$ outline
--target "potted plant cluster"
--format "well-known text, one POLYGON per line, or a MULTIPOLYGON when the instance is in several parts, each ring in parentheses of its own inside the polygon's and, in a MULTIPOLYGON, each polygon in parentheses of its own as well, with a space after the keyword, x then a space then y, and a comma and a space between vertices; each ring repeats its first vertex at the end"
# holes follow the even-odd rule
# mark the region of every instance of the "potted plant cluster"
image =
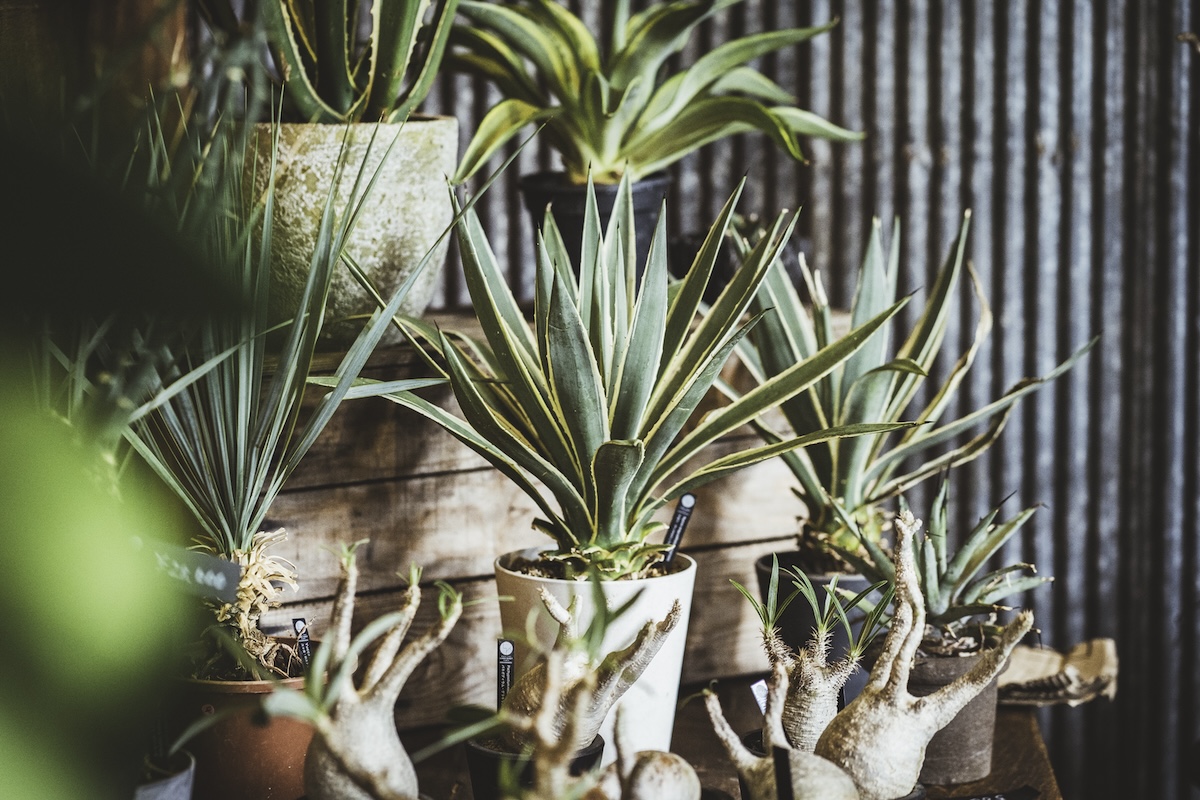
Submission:
MULTIPOLYGON (((1007 610, 1000 601, 1053 580, 1049 576, 1038 575, 1033 564, 1019 563, 988 570, 989 561, 1032 516, 1037 507, 1026 508, 1010 519, 998 521, 999 507, 990 511, 961 540, 956 552, 951 549, 948 517, 949 479, 942 482, 928 514, 924 535, 913 536, 913 558, 925 614, 925 625, 909 680, 910 691, 917 696, 932 693, 973 668, 997 642, 1000 632, 996 615, 1007 610)), ((994 679, 929 744, 919 779, 926 784, 964 783, 981 779, 991 772, 997 689, 994 679)), ((841 548, 840 552, 866 579, 895 583, 893 563, 876 543, 863 537, 864 557, 856 550, 841 548)), ((902 514, 908 507, 901 497, 902 514)))
MULTIPOLYGON (((1094 338, 1044 377, 1023 379, 994 400, 957 418, 945 420, 946 411, 992 327, 992 317, 983 288, 965 257, 969 212, 947 259, 928 291, 920 316, 897 347, 892 344, 893 330, 881 329, 856 354, 823 377, 813 391, 792 397, 779 406, 791 434, 805 435, 829 426, 914 421, 920 424, 894 434, 884 433, 829 440, 820 446, 780 455, 798 482, 796 491, 808 509, 797 538, 798 550, 777 555, 785 569, 802 569, 817 583, 827 582, 832 574, 844 573, 839 585, 856 593, 872 582, 857 573, 844 552, 866 553, 861 542, 883 544, 890 517, 886 501, 936 474, 979 457, 996 441, 1019 400, 1071 369, 1095 344, 1094 338), (950 316, 957 313, 958 284, 965 271, 981 308, 972 343, 923 407, 916 407, 916 397, 940 353, 950 316)), ((752 307, 759 312, 774 308, 747 338, 738 352, 754 383, 770 380, 797 360, 809 357, 833 339, 832 311, 818 275, 800 258, 800 266, 812 305, 805 306, 781 263, 775 265, 764 281, 752 307)), ((899 267, 899 225, 894 230, 890 248, 885 250, 878 221, 874 222, 850 312, 851 331, 895 302, 899 267)), ((806 641, 814 620, 795 604, 780 623, 785 641, 796 648, 806 641)), ((779 442, 785 435, 760 419, 752 423, 767 442, 779 442)), ((764 593, 772 570, 770 555, 755 564, 764 593)), ((848 642, 842 638, 833 645, 843 652, 848 642)), ((862 685, 852 680, 849 696, 862 685)))
MULTIPOLYGON (((354 179, 350 207, 339 207, 332 184, 328 188, 301 300, 284 323, 270 324, 270 263, 274 247, 274 161, 270 162, 263 196, 246 198, 241 177, 246 131, 223 119, 207 136, 184 136, 180 151, 152 161, 148 169, 168 186, 169 175, 185 175, 186 196, 177 197, 178 207, 196 218, 194 240, 200 259, 211 265, 235 294, 228 307, 199 319, 160 371, 159 380, 179 387, 135 412, 124 435, 136 453, 190 512, 200 532, 196 545, 241 569, 235 597, 212 605, 214 618, 203 648, 190 665, 192 679, 184 689, 180 725, 192 716, 228 707, 238 711, 197 736, 191 745, 198 758, 198 797, 296 798, 302 794, 302 761, 312 731, 290 720, 278 720, 266 733, 252 724, 250 711, 277 680, 299 684, 305 666, 292 647, 262 632, 259 622, 263 613, 278 602, 284 587, 296 585, 293 568, 270 551, 286 535, 265 522, 269 508, 342 401, 420 272, 416 270, 400 285, 340 359, 331 389, 302 411, 314 354, 325 319, 328 289, 373 179, 360 170, 354 179), (190 370, 187 380, 177 380, 182 370, 190 370)), ((441 379, 420 379, 399 384, 412 389, 441 379)), ((335 177, 346 167, 344 150, 335 177)), ((433 259, 428 252, 419 266, 433 259)))
POLYGON ((604 220, 618 199, 618 184, 625 175, 631 180, 638 227, 638 264, 644 264, 659 207, 669 181, 664 169, 706 144, 743 132, 759 131, 798 162, 802 160, 801 136, 849 142, 863 138, 798 107, 792 95, 748 64, 755 59, 828 31, 837 21, 818 27, 775 30, 751 34, 723 43, 684 68, 674 67, 671 59, 682 51, 702 24, 741 0, 688 0, 650 3, 641 11, 632 14, 629 0, 604 3, 604 18, 612 38, 602 44, 587 24, 556 0, 508 0, 498 3, 463 0, 459 8, 463 21, 454 26, 449 64, 492 81, 503 98, 485 115, 466 150, 454 179, 459 183, 470 177, 500 148, 527 125, 538 123, 551 147, 562 156, 563 171, 522 176, 520 187, 536 226, 549 203, 573 261, 583 233, 589 176, 604 220))
MULTIPOLYGON (((374 0, 368 6, 367 25, 360 24, 358 3, 339 0, 306 4, 277 2, 246 4, 247 13, 240 16, 231 0, 200 0, 199 6, 211 31, 222 37, 245 36, 248 30, 266 39, 279 92, 283 123, 261 125, 253 141, 253 192, 261 196, 274 158, 275 225, 273 321, 286 320, 302 298, 328 187, 337 186, 339 204, 347 206, 353 191, 353 177, 363 171, 377 176, 373 202, 361 209, 351 242, 361 266, 388 297, 417 269, 427 251, 434 247, 453 215, 444 191, 444 176, 454 172, 458 142, 457 121, 452 117, 425 117, 414 115, 433 85, 445 52, 458 0, 374 0), (342 155, 345 140, 350 142, 347 155, 342 155)), ((327 313, 333 323, 327 326, 322 336, 344 347, 352 341, 359 326, 341 320, 370 313, 374 305, 349 274, 338 269, 333 277, 327 313)), ((430 302, 448 243, 442 243, 434 255, 434 268, 423 269, 401 309, 418 316, 430 302)))
MULTIPOLYGON (((624 178, 607 234, 602 232, 595 194, 590 192, 578 276, 574 276, 553 216, 547 213, 539 248, 534 321, 527 324, 472 212, 457 227, 468 287, 485 335, 483 342, 446 334, 419 323, 406 323, 414 338, 429 346, 431 363, 442 366, 462 410, 461 418, 411 393, 381 388, 374 392, 428 417, 491 463, 533 499, 541 513, 533 526, 550 537, 552 546, 502 555, 495 564, 499 592, 515 600, 500 607, 505 629, 521 631, 545 588, 566 607, 581 591, 583 575, 597 572, 612 606, 636 600, 633 609, 608 630, 607 648, 624 646, 647 619, 661 619, 675 601, 684 607, 677 629, 625 700, 648 712, 638 732, 647 746, 665 750, 669 742, 695 571, 694 561, 661 542, 660 509, 688 492, 745 466, 830 437, 878 431, 876 426, 827 429, 780 442, 749 447, 705 462, 703 448, 789 397, 804 391, 854 352, 904 304, 893 304, 859 329, 793 365, 745 396, 710 413, 692 427, 684 428, 733 351, 761 315, 742 319, 789 229, 781 216, 710 307, 700 303, 740 192, 735 192, 711 230, 686 279, 669 288, 663 222, 660 218, 640 289, 635 289, 634 261, 635 233, 629 177, 624 178)), ((557 635, 552 621, 544 615, 538 623, 538 639, 548 643, 557 635)), ((518 646, 517 663, 526 655, 518 646)))

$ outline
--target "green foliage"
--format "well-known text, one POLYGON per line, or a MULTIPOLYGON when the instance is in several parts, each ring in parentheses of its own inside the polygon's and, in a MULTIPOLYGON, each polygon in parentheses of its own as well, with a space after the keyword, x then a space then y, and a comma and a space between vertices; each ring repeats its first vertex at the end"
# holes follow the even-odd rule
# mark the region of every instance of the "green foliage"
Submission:
MULTIPOLYGON (((370 33, 363 41, 357 38, 359 3, 342 0, 263 0, 260 4, 260 22, 266 34, 286 100, 294 106, 303 121, 324 123, 402 121, 424 100, 432 86, 446 49, 458 0, 372 0, 369 5, 370 33)), ((200 0, 200 8, 211 29, 233 35, 249 23, 239 18, 230 0, 200 0)))
POLYGON ((459 9, 466 22, 454 25, 449 63, 494 82, 504 98, 487 113, 467 149, 455 180, 464 181, 521 129, 531 123, 544 123, 549 142, 561 153, 570 180, 582 185, 590 175, 596 182, 615 183, 626 173, 635 181, 664 168, 706 144, 741 132, 760 131, 795 160, 803 160, 798 137, 811 136, 841 142, 864 138, 796 107, 794 96, 747 64, 766 54, 801 43, 832 28, 836 21, 819 27, 776 30, 747 35, 715 47, 690 66, 673 72, 668 60, 684 48, 700 24, 742 0, 676 0, 654 3, 631 17, 628 0, 606 2, 613 35, 605 53, 584 22, 555 0, 512 0, 495 3, 463 0, 459 9))
MULTIPOLYGON (((801 545, 819 565, 826 540, 853 549, 859 538, 878 543, 885 516, 879 504, 939 472, 977 458, 996 441, 1019 400, 1068 371, 1093 347, 1095 338, 1043 377, 1022 379, 1000 397, 954 420, 942 418, 991 329, 992 317, 980 280, 965 258, 969 211, 949 255, 928 293, 922 313, 897 350, 891 346, 891 329, 882 328, 853 356, 828 373, 808 391, 784 402, 781 408, 794 435, 805 435, 832 426, 892 423, 908 418, 920 424, 896 434, 882 433, 847 439, 829 439, 822 447, 782 454, 798 482, 800 495, 808 507, 810 536, 801 538, 801 545), (965 270, 981 307, 973 342, 923 408, 913 408, 913 400, 939 355, 950 316, 957 314, 958 281, 965 270), (982 428, 970 440, 960 442, 963 435, 982 428)), ((809 357, 833 339, 832 313, 819 276, 800 261, 812 308, 805 307, 780 262, 772 266, 751 308, 756 311, 775 309, 743 343, 738 353, 757 382, 769 381, 798 361, 809 357)), ((873 225, 851 310, 851 331, 856 331, 896 300, 900 240, 898 222, 888 251, 884 249, 878 219, 873 225)), ((760 421, 754 423, 767 442, 779 442, 784 437, 760 421)), ((824 569, 845 568, 836 561, 824 569)))
POLYGON ((594 564, 606 580, 647 573, 665 548, 647 538, 664 526, 653 517, 663 505, 723 475, 790 450, 841 435, 869 433, 896 427, 854 426, 820 430, 789 440, 745 449, 714 459, 696 459, 707 445, 810 386, 860 348, 905 302, 886 308, 852 334, 799 361, 739 400, 708 413, 691 427, 685 427, 735 347, 764 314, 743 320, 746 310, 791 227, 780 217, 710 308, 700 304, 741 188, 730 198, 683 282, 668 285, 663 215, 660 219, 640 289, 635 290, 634 227, 628 175, 604 236, 593 192, 589 191, 579 277, 574 277, 552 216, 547 215, 539 242, 534 323, 527 325, 473 211, 457 227, 467 285, 486 339, 480 342, 450 336, 417 321, 406 324, 435 351, 431 360, 443 365, 464 417, 460 418, 410 392, 363 386, 360 393, 382 395, 433 420, 500 470, 535 501, 542 515, 534 524, 552 538, 565 571, 581 573, 594 564))
MULTIPOLYGON (((985 571, 988 561, 1032 516, 1037 506, 1026 508, 1010 519, 997 522, 999 505, 984 516, 962 541, 957 552, 952 555, 948 552, 948 507, 949 480, 944 479, 933 502, 924 532, 914 539, 913 546, 918 579, 925 602, 926 623, 938 633, 926 639, 936 643, 940 639, 949 643, 971 639, 971 629, 990 630, 995 613, 1006 609, 999 601, 1052 581, 1052 577, 1037 575, 1033 564, 1019 563, 985 571)), ((892 559, 873 543, 864 538, 865 556, 844 547, 838 552, 870 580, 894 583, 894 569, 892 559)), ((908 506, 901 497, 902 510, 908 506)))
MULTIPOLYGON (((274 158, 266 193, 253 204, 241 197, 245 142, 219 125, 209 140, 191 142, 183 163, 163 165, 191 170, 215 196, 208 199, 219 212, 209 215, 210 226, 199 240, 206 258, 221 271, 228 284, 239 288, 241 304, 234 312, 203 318, 174 365, 212 365, 172 395, 165 395, 134 415, 127 437, 137 452, 195 515, 213 551, 226 555, 249 550, 271 504, 340 404, 420 270, 404 283, 359 334, 335 370, 331 391, 322 395, 310 413, 301 414, 305 386, 324 319, 324 308, 332 275, 358 213, 373 184, 373 176, 358 173, 347 208, 336 209, 332 187, 323 208, 318 238, 301 301, 292 319, 269 330, 267 321, 274 193, 274 158), (261 232, 260 247, 252 245, 254 225, 261 232)), ((404 381, 403 389, 428 385, 438 380, 404 381)), ((168 371, 164 384, 177 377, 168 371)))
POLYGON ((836 625, 841 625, 850 643, 849 656, 857 662, 882 627, 884 613, 891 602, 893 590, 886 580, 880 580, 852 597, 848 591, 839 589, 836 574, 824 587, 826 595, 821 599, 810 578, 799 569, 784 572, 792 579, 793 591, 780 602, 778 585, 780 574, 777 556, 773 556, 766 600, 761 601, 745 586, 731 579, 731 583, 751 604, 765 632, 777 631, 779 622, 788 606, 799 596, 803 596, 811 608, 816 622, 815 635, 816 641, 824 641, 836 625), (849 618, 850 611, 860 607, 867 610, 863 623, 856 636, 849 618), (883 590, 882 598, 874 604, 868 601, 869 595, 883 590))

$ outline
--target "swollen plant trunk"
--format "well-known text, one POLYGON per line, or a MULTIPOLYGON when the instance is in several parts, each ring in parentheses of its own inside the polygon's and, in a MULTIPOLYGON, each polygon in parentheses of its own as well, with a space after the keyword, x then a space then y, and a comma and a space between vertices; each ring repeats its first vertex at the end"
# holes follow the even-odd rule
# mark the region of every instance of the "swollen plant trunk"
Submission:
POLYGON ((925 630, 925 610, 915 566, 912 541, 920 525, 907 510, 896 518, 898 537, 895 553, 895 614, 881 654, 861 695, 836 716, 817 743, 816 754, 838 764, 854 781, 863 800, 893 800, 912 791, 918 780, 928 741, 1001 672, 1011 650, 1032 626, 1032 613, 1024 611, 1002 631, 997 648, 987 651, 973 668, 947 686, 925 697, 915 697, 908 690, 911 667, 925 630))
MULTIPOLYGON (((419 795, 415 770, 398 736, 395 721, 395 706, 399 693, 417 665, 445 639, 462 613, 461 596, 454 595, 441 617, 432 627, 402 647, 421 600, 421 590, 413 577, 395 621, 380 640, 356 687, 349 676, 340 687, 331 686, 330 691, 335 693, 333 707, 317 727, 305 768, 305 787, 309 800, 414 800, 419 795)), ((343 562, 343 575, 332 613, 331 631, 321 646, 332 648, 328 674, 335 677, 355 668, 351 633, 357 574, 353 550, 343 562)))
POLYGON ((783 727, 783 711, 789 689, 789 674, 784 664, 775 662, 769 684, 766 711, 762 740, 765 757, 750 751, 734 732, 725 717, 716 694, 710 691, 705 693, 705 705, 716 734, 738 773, 744 800, 776 800, 779 796, 777 759, 786 760, 786 773, 793 798, 819 798, 823 800, 861 800, 852 779, 836 765, 814 754, 789 746, 783 727))

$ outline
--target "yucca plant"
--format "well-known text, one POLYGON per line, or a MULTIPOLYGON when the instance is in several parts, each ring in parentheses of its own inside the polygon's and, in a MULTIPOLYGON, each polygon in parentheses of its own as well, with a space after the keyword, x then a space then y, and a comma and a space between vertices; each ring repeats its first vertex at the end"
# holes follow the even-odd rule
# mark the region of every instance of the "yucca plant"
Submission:
POLYGON ((498 468, 534 500, 542 516, 533 524, 552 538, 557 571, 581 574, 593 564, 606 580, 651 574, 664 547, 648 538, 664 526, 653 517, 664 504, 716 478, 787 451, 836 436, 892 430, 897 425, 869 425, 817 430, 793 439, 752 447, 715 459, 697 461, 705 446, 810 386, 861 347, 905 302, 893 303, 854 332, 793 365, 732 404, 714 410, 689 428, 685 426, 736 346, 766 311, 744 320, 745 311, 791 227, 781 215, 711 307, 701 309, 701 299, 742 187, 729 199, 682 283, 668 284, 663 216, 659 222, 640 290, 635 290, 632 206, 629 176, 625 177, 605 236, 590 185, 579 277, 575 277, 552 216, 547 215, 538 246, 534 322, 527 325, 474 213, 467 212, 457 229, 467 285, 486 340, 478 342, 449 336, 417 321, 409 328, 432 346, 431 361, 442 364, 463 413, 462 419, 410 392, 374 391, 431 419, 498 468))
MULTIPOLYGON (((997 440, 1018 401, 1071 369, 1095 344, 1094 338, 1042 378, 1024 378, 988 404, 949 421, 942 418, 992 327, 992 316, 981 283, 965 256, 969 219, 968 211, 949 255, 928 293, 921 315, 898 348, 892 348, 890 327, 879 329, 861 349, 814 384, 811 390, 785 401, 780 407, 793 435, 805 435, 828 427, 913 420, 920 424, 894 435, 883 433, 829 441, 822 447, 781 454, 799 484, 798 492, 808 509, 808 520, 798 539, 806 569, 824 572, 847 570, 848 564, 825 546, 831 542, 844 550, 857 548, 859 540, 879 542, 887 518, 881 503, 944 470, 977 458, 997 440), (913 402, 939 355, 950 316, 957 313, 958 281, 965 270, 981 308, 972 343, 922 408, 913 402), (958 440, 971 431, 979 431, 965 443, 958 440)), ((773 308, 738 351, 756 383, 769 382, 799 360, 808 358, 833 340, 832 312, 820 279, 800 257, 800 266, 811 301, 811 310, 803 304, 781 262, 772 266, 751 307, 758 312, 773 308)), ((896 223, 889 251, 883 247, 879 220, 874 221, 850 314, 852 332, 894 303, 897 290, 900 232, 896 223)), ((758 420, 754 423, 768 442, 782 442, 784 435, 758 420)), ((733 398, 742 396, 733 388, 725 387, 733 398)))
MULTIPOLYGON (((232 136, 224 123, 211 139, 189 140, 179 158, 153 161, 151 170, 184 170, 215 210, 197 243, 203 257, 239 292, 237 307, 202 319, 162 376, 164 384, 174 380, 177 372, 202 364, 210 366, 179 391, 164 395, 133 414, 126 436, 137 453, 190 510, 203 533, 197 545, 243 566, 236 602, 215 607, 217 618, 265 671, 276 671, 280 645, 258 630, 258 618, 279 598, 281 584, 294 584, 293 568, 267 552, 284 534, 263 529, 268 509, 342 401, 420 270, 401 286, 360 333, 337 366, 331 390, 301 412, 331 278, 373 180, 360 170, 347 208, 338 208, 330 187, 301 303, 289 321, 272 327, 267 322, 274 191, 274 161, 264 196, 251 203, 241 196, 245 127, 232 136)), ((216 652, 198 672, 243 678, 243 671, 216 652)), ((400 381, 395 388, 411 389, 438 383, 440 379, 400 381)))
MULTIPOLYGON (((1026 508, 1012 518, 998 522, 999 507, 994 508, 980 520, 961 542, 956 553, 950 554, 948 542, 948 508, 949 480, 944 478, 933 501, 924 534, 914 537, 913 544, 917 580, 924 600, 927 628, 921 648, 930 654, 947 654, 980 649, 988 637, 999 632, 994 615, 1006 609, 999 601, 1052 581, 1052 577, 1037 575, 1035 565, 1022 562, 987 571, 988 560, 1033 516, 1037 506, 1026 508)), ((838 547, 839 552, 869 580, 895 584, 893 561, 877 544, 864 537, 865 558, 856 550, 838 547)), ((902 513, 909 509, 902 496, 900 503, 902 513)))
POLYGON ((686 68, 671 72, 667 60, 684 48, 700 24, 742 0, 678 0, 650 3, 645 10, 631 15, 629 0, 615 0, 605 5, 612 36, 604 49, 587 25, 556 0, 513 0, 497 3, 463 0, 459 8, 464 21, 454 26, 449 64, 491 80, 505 97, 486 114, 465 153, 455 179, 463 182, 521 129, 530 123, 542 123, 550 144, 561 154, 570 181, 582 185, 590 177, 598 183, 618 183, 624 173, 636 181, 664 168, 706 144, 741 132, 760 131, 795 160, 803 160, 799 137, 808 136, 839 141, 859 140, 863 135, 839 127, 809 111, 795 107, 796 98, 747 63, 766 54, 800 43, 829 30, 837 21, 817 27, 778 30, 751 34, 717 46, 686 68))
MULTIPOLYGON (((357 122, 401 122, 418 107, 431 89, 447 45, 458 0, 372 0, 369 5, 370 31, 366 38, 358 37, 360 3, 347 0, 320 0, 316 2, 291 2, 287 0, 267 0, 247 7, 258 8, 285 99, 303 122, 334 123, 357 122)), ((241 19, 230 0, 200 0, 200 9, 212 29, 232 35, 254 21, 241 19)))

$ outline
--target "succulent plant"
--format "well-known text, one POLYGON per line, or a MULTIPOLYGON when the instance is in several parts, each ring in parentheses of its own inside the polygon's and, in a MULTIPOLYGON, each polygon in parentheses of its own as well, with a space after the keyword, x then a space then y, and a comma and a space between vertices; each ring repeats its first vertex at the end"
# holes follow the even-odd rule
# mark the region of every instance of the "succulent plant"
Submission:
MULTIPOLYGON (((880 329, 864 347, 825 376, 809 391, 786 400, 780 407, 793 435, 804 435, 827 427, 913 420, 921 424, 893 435, 885 433, 828 441, 823 446, 781 454, 799 483, 799 490, 810 515, 798 543, 811 567, 823 572, 845 570, 848 564, 825 546, 828 541, 850 550, 858 549, 859 536, 878 543, 888 518, 880 504, 944 470, 979 457, 996 441, 1019 400, 1071 369, 1095 344, 1094 338, 1042 378, 1024 378, 996 399, 953 420, 942 419, 992 327, 992 316, 981 283, 965 257, 969 218, 968 211, 950 254, 929 291, 921 315, 898 348, 891 347, 891 329, 880 329), (973 341, 923 408, 913 408, 915 396, 939 355, 963 271, 967 273, 981 308, 973 341), (964 443, 960 438, 974 431, 979 431, 964 443)), ((766 381, 833 341, 832 312, 819 276, 800 257, 800 266, 811 301, 811 311, 804 306, 782 263, 772 266, 751 308, 757 311, 774 309, 742 344, 739 354, 756 383, 766 381)), ((890 251, 884 249, 878 219, 873 225, 850 314, 852 332, 896 301, 899 258, 899 224, 894 229, 890 251)), ((780 442, 784 437, 759 419, 753 423, 768 442, 780 442)), ((740 393, 727 387, 733 398, 740 393)))
POLYGON ((739 132, 760 131, 796 160, 803 160, 798 138, 805 135, 844 142, 864 138, 795 106, 795 98, 747 63, 771 52, 803 42, 832 28, 836 20, 824 26, 767 31, 748 35, 717 46, 687 67, 671 73, 667 60, 682 50, 701 23, 742 0, 677 0, 651 3, 642 11, 631 15, 629 0, 604 3, 613 35, 604 51, 589 27, 556 0, 519 0, 497 3, 462 0, 459 13, 467 21, 454 26, 449 64, 490 79, 505 97, 485 115, 461 162, 455 181, 465 180, 528 123, 543 123, 551 145, 561 153, 570 181, 583 185, 590 175, 595 182, 616 183, 627 172, 634 181, 666 167, 704 145, 739 132))
POLYGON ((780 402, 807 389, 854 352, 897 311, 904 301, 890 305, 849 335, 798 361, 737 401, 711 411, 690 428, 684 428, 736 346, 765 311, 744 322, 742 317, 789 229, 781 215, 710 308, 700 302, 741 188, 728 201, 684 281, 668 284, 663 216, 660 220, 640 289, 634 290, 634 233, 628 175, 605 235, 590 190, 579 276, 574 276, 552 216, 547 214, 538 249, 534 322, 527 324, 473 212, 466 214, 458 230, 468 288, 487 341, 477 342, 450 336, 419 322, 408 323, 415 336, 432 345, 431 361, 444 367, 463 414, 462 419, 410 392, 375 391, 431 419, 498 468, 534 500, 543 515, 533 524, 552 538, 556 549, 545 557, 565 573, 581 574, 596 566, 606 580, 650 574, 666 548, 647 539, 664 526, 654 516, 666 503, 717 478, 785 451, 834 437, 896 429, 896 425, 823 428, 796 438, 750 447, 711 460, 701 457, 704 448, 780 402))
MULTIPOLYGON (((341 0, 300 3, 283 0, 262 0, 257 6, 286 102, 294 108, 301 121, 326 123, 403 121, 424 100, 432 86, 447 45, 458 0, 372 0, 369 4, 370 34, 363 39, 358 38, 359 3, 341 0)), ((234 34, 248 24, 238 14, 231 0, 200 0, 200 8, 211 29, 234 34)))
POLYGON ((1012 650, 1032 626, 1032 613, 1026 609, 1000 630, 995 646, 983 653, 971 668, 951 683, 928 695, 917 697, 909 692, 909 676, 926 627, 925 606, 918 577, 915 537, 921 523, 906 510, 895 519, 898 538, 893 558, 895 595, 893 619, 879 657, 861 694, 836 715, 817 742, 815 753, 841 767, 853 779, 862 800, 887 800, 907 795, 916 785, 930 740, 1002 671, 1012 650))
POLYGON ((351 637, 357 579, 356 550, 361 542, 343 548, 340 558, 342 573, 331 617, 331 630, 316 652, 308 673, 304 693, 278 686, 264 701, 264 709, 270 714, 293 717, 312 724, 315 736, 305 762, 305 791, 311 800, 387 800, 418 797, 417 777, 413 764, 399 737, 395 719, 396 699, 417 665, 446 639, 463 612, 463 596, 443 581, 438 583, 438 619, 423 633, 404 643, 421 601, 420 568, 412 565, 400 607, 371 621, 357 636, 351 637), (364 669, 358 673, 359 659, 375 647, 364 669))
MULTIPOLYGON (((749 600, 761 622, 764 648, 773 669, 782 669, 788 681, 780 720, 788 747, 812 753, 818 738, 837 711, 840 692, 858 665, 867 648, 880 629, 880 623, 892 597, 890 587, 876 603, 867 603, 868 596, 888 585, 881 580, 849 599, 844 599, 839 592, 836 575, 825 587, 825 597, 820 599, 810 579, 802 571, 784 572, 791 578, 795 588, 781 603, 778 599, 778 585, 780 574, 778 559, 774 557, 766 600, 761 602, 745 587, 735 581, 730 582, 749 600), (777 624, 786 609, 797 596, 803 596, 812 610, 816 625, 805 647, 795 651, 780 638, 777 624), (832 634, 836 625, 841 625, 850 643, 847 653, 833 663, 829 662, 832 634), (851 624, 849 613, 860 606, 870 608, 856 634, 851 624)), ((764 742, 770 738, 764 728, 764 742)))
MULTIPOLYGON (((957 552, 951 556, 948 552, 948 507, 949 480, 943 480, 929 513, 929 523, 924 534, 913 539, 917 579, 925 605, 927 632, 922 646, 927 652, 942 653, 980 649, 987 637, 996 633, 995 614, 1005 609, 999 601, 1051 581, 1052 577, 1037 575, 1033 564, 1021 563, 990 570, 985 569, 989 560, 1034 514, 1037 506, 1026 508, 1010 519, 997 522, 1000 507, 992 508, 963 539, 957 552)), ((874 543, 864 537, 865 557, 843 547, 838 551, 869 580, 895 584, 895 575, 891 558, 874 543)), ((901 498, 902 513, 908 510, 907 503, 901 498)))

